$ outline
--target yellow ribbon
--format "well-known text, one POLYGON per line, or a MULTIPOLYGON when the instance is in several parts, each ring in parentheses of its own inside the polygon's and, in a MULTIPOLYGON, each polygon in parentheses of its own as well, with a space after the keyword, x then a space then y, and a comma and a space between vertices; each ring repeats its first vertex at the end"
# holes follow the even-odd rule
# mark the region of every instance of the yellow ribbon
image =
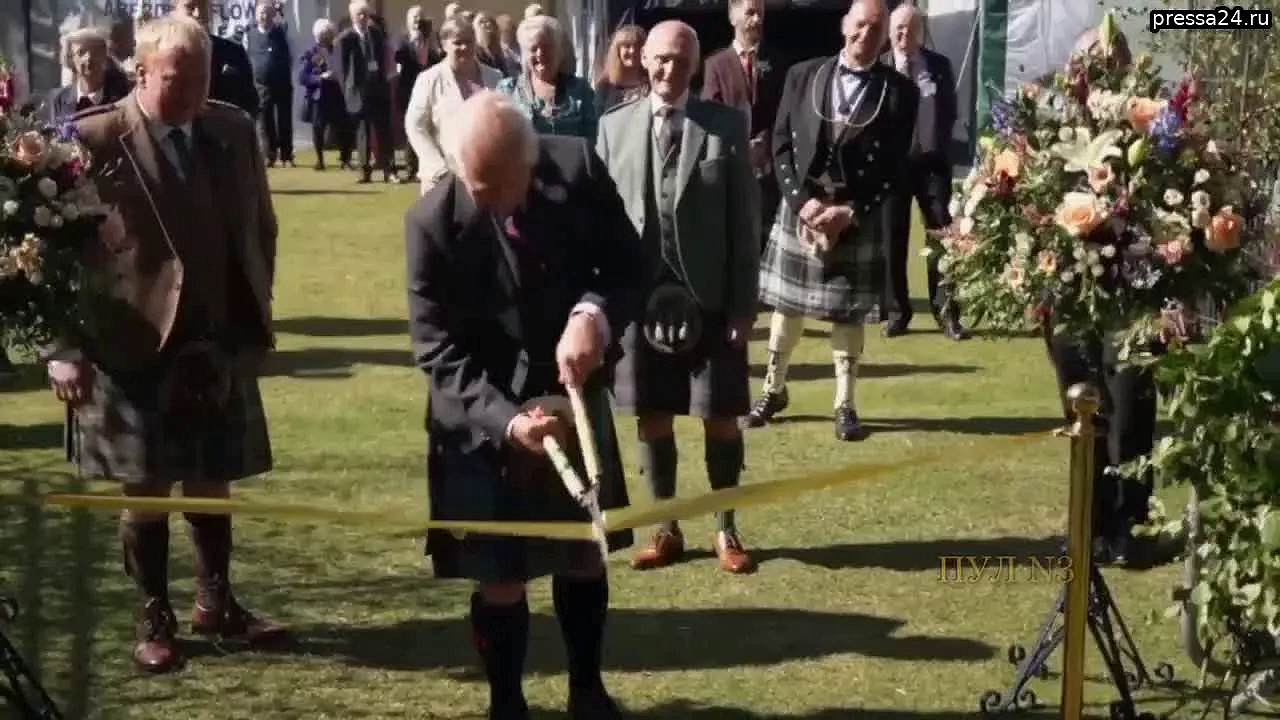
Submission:
MULTIPOLYGON (((593 539, 591 524, 587 522, 424 521, 408 518, 401 512, 345 510, 306 505, 221 499, 124 496, 112 493, 97 494, 50 494, 32 498, 14 496, 0 497, 3 502, 23 502, 109 511, 128 510, 157 513, 184 512, 207 514, 230 514, 252 517, 380 526, 384 528, 447 531, 462 535, 475 534, 589 541, 593 539)), ((643 506, 617 509, 605 513, 606 530, 612 532, 708 515, 718 511, 760 506, 806 493, 942 462, 973 461, 1051 437, 1054 433, 1034 433, 988 443, 985 448, 968 452, 958 459, 953 450, 922 458, 842 468, 796 479, 769 481, 713 491, 693 497, 664 500, 643 506)))

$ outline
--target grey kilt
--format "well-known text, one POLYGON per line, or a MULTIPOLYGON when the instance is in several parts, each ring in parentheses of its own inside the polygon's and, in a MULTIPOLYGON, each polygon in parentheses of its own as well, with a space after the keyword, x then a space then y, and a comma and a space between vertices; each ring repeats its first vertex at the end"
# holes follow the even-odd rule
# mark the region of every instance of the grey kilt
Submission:
POLYGON ((786 202, 782 201, 762 257, 759 279, 759 301, 784 314, 807 317, 830 322, 854 324, 878 322, 884 282, 885 262, 880 234, 881 212, 868 213, 865 225, 848 230, 823 261, 815 257, 797 235, 798 218, 786 202))
MULTIPOLYGON (((590 522, 590 515, 572 499, 547 457, 532 455, 507 444, 497 448, 487 443, 470 450, 451 438, 436 436, 429 438, 427 471, 431 520, 533 522, 590 522)), ((468 534, 434 529, 428 531, 426 549, 437 578, 464 578, 490 583, 524 582, 541 577, 596 568, 601 561, 599 548, 594 542, 468 534)), ((604 476, 599 498, 602 510, 624 507, 629 503, 622 464, 606 391, 598 381, 585 388, 584 401, 595 424, 593 430, 604 476)), ((610 533, 607 538, 610 552, 625 548, 634 543, 632 530, 610 533)), ((570 437, 566 449, 581 477, 586 478, 575 434, 570 437)))
POLYGON ((265 412, 256 376, 241 368, 231 370, 231 391, 225 411, 197 425, 159 410, 161 372, 152 370, 131 374, 108 374, 96 368, 90 401, 68 413, 66 439, 68 460, 77 464, 81 476, 144 483, 169 483, 188 480, 228 482, 269 472, 273 462, 265 412))
POLYGON ((703 312, 703 333, 695 346, 684 354, 665 354, 654 349, 645 338, 639 323, 631 323, 620 340, 624 353, 616 368, 614 387, 615 408, 619 414, 630 415, 653 413, 706 418, 725 418, 745 416, 750 408, 748 347, 731 345, 727 340, 728 322, 722 315, 703 312))

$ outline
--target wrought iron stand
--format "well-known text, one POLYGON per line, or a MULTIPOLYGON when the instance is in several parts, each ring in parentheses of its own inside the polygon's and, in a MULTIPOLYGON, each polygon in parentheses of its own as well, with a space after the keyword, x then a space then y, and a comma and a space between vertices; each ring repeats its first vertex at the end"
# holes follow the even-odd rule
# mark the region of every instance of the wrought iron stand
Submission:
MULTIPOLYGON (((1161 663, 1154 667, 1154 679, 1143 660, 1100 570, 1091 564, 1090 593, 1087 618, 1088 626, 1120 698, 1110 705, 1111 720, 1155 720, 1149 713, 1137 714, 1132 695, 1133 691, 1159 681, 1167 684, 1173 682, 1174 672, 1170 663, 1161 663)), ((1048 659, 1062 642, 1065 633, 1064 612, 1067 591, 1065 585, 1059 595, 1055 608, 1044 623, 1030 654, 1023 645, 1014 644, 1008 648, 1008 660, 1018 667, 1017 675, 1005 695, 991 689, 981 696, 980 709, 984 715, 1041 707, 1036 694, 1026 686, 1035 678, 1046 679, 1050 673, 1048 659)))
MULTIPOLYGON (((63 716, 49 696, 29 669, 13 645, 0 628, 0 671, 7 682, 0 685, 0 697, 17 713, 16 717, 22 720, 63 720, 63 716)), ((0 596, 0 622, 10 623, 17 617, 19 608, 16 602, 9 598, 0 596)))

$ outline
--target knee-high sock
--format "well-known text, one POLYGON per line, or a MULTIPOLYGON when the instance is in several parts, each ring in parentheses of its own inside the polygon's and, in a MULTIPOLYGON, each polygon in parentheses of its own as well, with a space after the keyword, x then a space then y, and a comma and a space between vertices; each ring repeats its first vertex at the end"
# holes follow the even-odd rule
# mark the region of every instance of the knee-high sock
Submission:
MULTIPOLYGON (((710 486, 715 490, 738 486, 744 458, 744 445, 742 435, 730 440, 707 438, 705 442, 705 460, 710 486)), ((735 529, 734 511, 730 509, 717 513, 720 531, 731 531, 735 529)))
POLYGON ((522 681, 528 641, 529 623, 529 611, 526 596, 513 605, 492 605, 484 603, 482 594, 476 592, 471 597, 471 619, 474 644, 482 660, 490 689, 490 703, 496 717, 503 717, 523 710, 525 703, 522 688, 522 681))
MULTIPOLYGON (((673 435, 659 439, 639 442, 641 472, 645 475, 655 498, 659 500, 672 498, 675 494, 678 459, 676 444, 673 435)), ((663 523, 661 527, 669 532, 675 530, 677 524, 673 521, 663 523)))
POLYGON ((570 688, 594 689, 602 686, 601 672, 603 636, 609 597, 608 578, 602 573, 599 578, 585 579, 562 576, 554 576, 552 584, 554 606, 565 644, 568 659, 570 688))
POLYGON ((831 331, 831 343, 836 379, 836 389, 834 405, 837 409, 845 405, 852 406, 858 363, 863 351, 865 339, 864 326, 860 324, 833 324, 831 331))
POLYGON ((185 513, 194 547, 197 593, 196 601, 202 608, 211 609, 222 607, 230 590, 229 581, 229 568, 232 545, 232 523, 229 515, 218 515, 185 513))
POLYGON ((772 314, 768 347, 769 353, 764 386, 764 393, 780 392, 785 386, 787 371, 790 358, 802 335, 804 320, 803 316, 788 316, 776 311, 772 314))
POLYGON ((167 517, 157 520, 138 521, 125 515, 120 519, 119 534, 123 552, 125 571, 133 580, 143 595, 148 598, 162 598, 167 603, 170 528, 167 517))

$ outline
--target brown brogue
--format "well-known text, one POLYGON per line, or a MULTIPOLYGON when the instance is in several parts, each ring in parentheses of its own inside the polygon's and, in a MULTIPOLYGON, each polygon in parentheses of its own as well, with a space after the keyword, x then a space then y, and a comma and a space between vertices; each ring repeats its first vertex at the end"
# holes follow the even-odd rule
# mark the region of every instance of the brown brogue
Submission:
POLYGON ((206 606, 198 599, 192 614, 192 633, 207 636, 216 636, 226 641, 243 642, 252 647, 260 647, 272 645, 287 640, 289 636, 287 630, 282 626, 256 616, 238 604, 234 596, 228 592, 225 603, 210 603, 213 607, 206 606))
POLYGON ((684 541, 681 531, 677 528, 673 530, 660 529, 655 532, 648 546, 636 554, 631 561, 632 569, 643 570, 655 569, 671 565, 681 560, 684 552, 684 541))
POLYGON ((133 650, 133 658, 137 667, 143 671, 157 674, 170 672, 182 664, 182 659, 176 644, 177 621, 167 601, 160 598, 150 598, 143 608, 137 627, 138 641, 133 650))
POLYGON ((735 574, 747 574, 755 571, 757 565, 746 551, 736 531, 719 531, 714 543, 721 569, 727 572, 735 574))

